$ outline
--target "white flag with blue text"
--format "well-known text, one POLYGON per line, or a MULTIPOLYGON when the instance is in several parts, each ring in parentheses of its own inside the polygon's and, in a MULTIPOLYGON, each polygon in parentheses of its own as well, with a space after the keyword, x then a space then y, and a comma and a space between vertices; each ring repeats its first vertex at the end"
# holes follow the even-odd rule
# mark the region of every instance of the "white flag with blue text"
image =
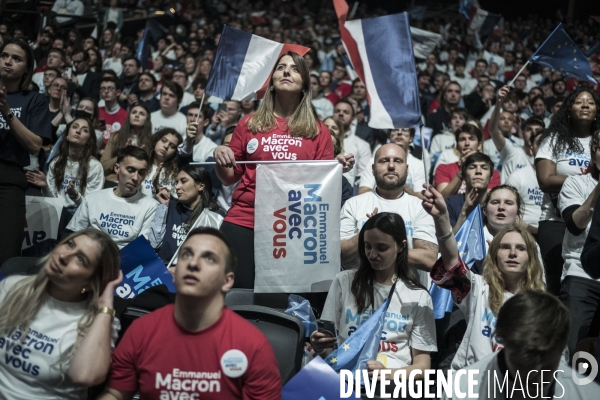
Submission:
POLYGON ((340 269, 340 218, 342 179, 342 166, 336 161, 289 163, 262 164, 257 167, 256 182, 254 245, 256 270, 255 281, 255 293, 274 293, 278 292, 291 293, 327 291, 331 281, 340 269))

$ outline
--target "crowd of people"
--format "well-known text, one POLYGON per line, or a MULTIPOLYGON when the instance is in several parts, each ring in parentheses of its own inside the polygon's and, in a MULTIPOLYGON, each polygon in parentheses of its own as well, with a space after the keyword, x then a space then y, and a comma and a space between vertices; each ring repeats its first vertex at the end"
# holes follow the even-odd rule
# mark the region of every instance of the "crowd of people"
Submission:
MULTIPOLYGON (((391 299, 377 358, 366 363, 367 370, 416 370, 476 368, 508 373, 510 381, 535 369, 568 370, 576 351, 595 348, 600 329, 600 241, 599 178, 600 148, 600 85, 578 80, 544 66, 526 62, 556 25, 537 16, 507 18, 486 38, 467 28, 467 20, 459 14, 411 20, 413 26, 440 34, 442 38, 426 59, 415 59, 423 128, 371 129, 367 87, 356 75, 341 42, 334 8, 330 3, 171 1, 173 20, 156 39, 127 29, 122 7, 135 6, 151 10, 161 2, 112 0, 102 13, 102 30, 78 29, 77 20, 63 15, 83 15, 82 1, 55 1, 55 16, 35 34, 6 17, 0 23, 0 263, 21 255, 27 195, 64 199, 58 240, 48 243, 37 276, 9 276, 0 282, 0 350, 7 356, 0 365, 0 398, 88 398, 87 388, 107 382, 99 399, 164 398, 223 398, 280 399, 282 384, 273 350, 259 330, 224 306, 224 295, 232 288, 254 289, 255 272, 254 240, 256 165, 238 161, 272 161, 275 155, 259 146, 256 137, 285 138, 291 160, 337 160, 343 167, 340 225, 341 266, 317 315, 337 326, 336 338, 317 329, 310 336, 310 355, 324 358, 355 331, 387 299, 391 299), (224 24, 282 43, 297 43, 311 48, 306 55, 287 52, 277 59, 262 100, 231 101, 205 92, 224 24), (114 292, 122 279, 119 250, 143 235, 172 274, 177 295, 161 297, 161 308, 135 321, 122 335, 114 292), (473 212, 483 215, 483 245, 488 255, 468 266, 454 237, 473 212), (436 319, 429 289, 433 285, 451 291, 455 309, 436 319), (427 149, 414 141, 417 132, 432 136, 427 149), (148 52, 137 52, 139 45, 151 46, 148 52), (462 314, 463 323, 449 323, 462 314), (214 167, 194 164, 213 161, 214 167)), ((591 19, 566 25, 566 30, 585 53, 600 39, 600 24, 591 19)), ((568 371, 556 378, 569 398, 590 399, 600 390, 595 383, 578 387, 568 371)), ((558 388, 535 374, 541 395, 553 396, 558 388)), ((354 18, 383 15, 361 2, 354 18)), ((590 55, 593 76, 600 81, 600 60, 590 55)))

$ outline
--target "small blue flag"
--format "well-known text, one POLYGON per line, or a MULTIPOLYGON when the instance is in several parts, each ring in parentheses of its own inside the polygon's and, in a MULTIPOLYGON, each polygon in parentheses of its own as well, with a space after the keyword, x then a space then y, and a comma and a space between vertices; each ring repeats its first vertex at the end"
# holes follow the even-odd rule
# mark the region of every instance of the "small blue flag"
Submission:
POLYGON ((340 399, 340 376, 320 357, 316 357, 311 361, 284 386, 282 390, 282 400, 304 400, 308 399, 321 400, 329 400, 340 399))
MULTIPOLYGON (((455 236, 460 257, 470 269, 475 261, 486 258, 486 249, 484 229, 481 207, 477 206, 469 215, 455 236)), ((446 312, 451 312, 453 307, 453 302, 450 290, 439 288, 435 283, 431 283, 430 291, 434 308, 434 315, 435 319, 439 319, 443 318, 446 312)))
POLYGON ((331 353, 324 360, 338 373, 342 370, 349 370, 354 373, 357 370, 366 369, 366 363, 370 360, 376 360, 388 305, 388 298, 383 303, 359 328, 331 353))
POLYGON ((175 288, 172 277, 165 265, 148 242, 144 236, 140 236, 120 250, 121 258, 120 268, 124 274, 123 281, 115 290, 115 294, 120 297, 128 299, 135 297, 150 287, 162 284, 166 285, 170 292, 175 292, 175 288))
POLYGON ((535 52, 530 59, 530 61, 553 69, 576 78, 596 84, 598 83, 594 78, 589 62, 584 54, 568 35, 560 23, 555 29, 535 52))

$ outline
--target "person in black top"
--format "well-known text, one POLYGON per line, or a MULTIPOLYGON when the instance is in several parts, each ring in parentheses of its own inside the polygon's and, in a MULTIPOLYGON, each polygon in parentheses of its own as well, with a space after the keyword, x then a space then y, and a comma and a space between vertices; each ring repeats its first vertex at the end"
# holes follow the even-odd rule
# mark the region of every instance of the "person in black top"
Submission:
POLYGON ((433 130, 432 136, 441 133, 450 126, 450 112, 454 109, 458 107, 461 100, 461 86, 457 82, 453 81, 447 84, 443 91, 440 107, 433 113, 427 116, 426 122, 426 126, 433 130))
POLYGON ((2 228, 0 232, 0 265, 9 258, 20 255, 21 246, 25 222, 25 192, 27 188, 27 182, 23 167, 30 165, 30 154, 37 154, 45 141, 49 143, 51 138, 50 119, 47 100, 42 94, 27 90, 32 78, 34 69, 34 57, 32 48, 23 39, 14 39, 5 42, 0 48, 0 210, 2 210, 2 228))

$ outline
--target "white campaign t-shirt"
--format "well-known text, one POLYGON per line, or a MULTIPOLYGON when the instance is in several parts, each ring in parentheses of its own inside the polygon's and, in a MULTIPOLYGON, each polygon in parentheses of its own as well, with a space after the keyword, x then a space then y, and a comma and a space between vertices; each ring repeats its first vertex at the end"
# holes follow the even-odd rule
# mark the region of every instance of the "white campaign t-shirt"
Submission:
MULTIPOLYGON (((426 182, 425 177, 425 173, 423 161, 415 157, 409 153, 407 158, 408 172, 406 184, 416 192, 419 193, 424 189, 422 185, 426 182)), ((370 168, 367 168, 361 177, 360 186, 363 187, 368 187, 375 191, 376 183, 371 167, 374 162, 374 158, 372 156, 369 164, 370 168)))
MULTIPOLYGON (((452 370, 458 370, 466 367, 503 348, 497 339, 495 330, 496 326, 497 317, 490 308, 488 300, 489 298, 489 286, 480 275, 469 272, 471 283, 471 288, 468 294, 460 303, 456 303, 457 298, 454 292, 452 295, 455 302, 464 315, 467 323, 467 328, 464 336, 451 365, 452 370)), ((504 291, 504 302, 513 296, 510 292, 504 291)))
MULTIPOLYGON (((483 148, 484 154, 488 155, 494 164, 494 169, 501 171, 503 171, 503 166, 500 153, 497 149, 492 139, 491 138, 484 141, 483 148)), ((506 139, 505 147, 508 146, 514 146, 521 147, 523 144, 523 139, 513 136, 509 139, 506 139)))
POLYGON ((456 142, 455 137, 453 133, 449 131, 444 132, 436 135, 432 138, 430 146, 429 151, 432 157, 435 161, 439 158, 442 152, 446 150, 450 150, 454 148, 456 142))
MULTIPOLYGON (((157 198, 155 197, 153 186, 153 178, 159 166, 153 165, 151 170, 146 176, 140 188, 141 191, 147 196, 153 199, 157 198)), ((169 189, 172 197, 177 199, 176 190, 176 182, 171 181, 166 179, 165 174, 165 170, 163 169, 160 174, 158 184, 169 189)))
POLYGON ((508 140, 500 153, 502 165, 501 183, 505 184, 511 175, 517 170, 529 166, 533 166, 534 158, 526 154, 522 146, 509 145, 508 140))
MULTIPOLYGON (((552 146, 555 136, 553 135, 542 142, 538 151, 535 159, 546 159, 550 160, 556 164, 556 174, 564 176, 583 175, 589 166, 590 158, 590 148, 589 150, 590 137, 577 139, 583 148, 583 153, 578 153, 568 150, 563 150, 556 158, 552 150, 552 146)), ((558 193, 545 193, 542 206, 542 214, 540 218, 541 221, 549 220, 552 221, 563 221, 557 212, 552 200, 558 198, 558 193)))
POLYGON ((543 195, 538 183, 535 170, 531 165, 527 165, 511 173, 505 183, 516 188, 524 202, 524 207, 523 220, 530 225, 534 227, 538 227, 541 214, 541 210, 543 195))
MULTIPOLYGON (((401 368, 412 364, 411 348, 423 351, 437 351, 436 340, 435 322, 431 297, 427 291, 422 289, 410 289, 399 279, 386 314, 377 360, 389 368, 401 368)), ((334 322, 338 331, 338 344, 340 344, 356 331, 388 297, 391 287, 374 283, 374 304, 359 314, 356 309, 355 298, 351 291, 351 286, 356 270, 347 270, 337 274, 330 288, 321 317, 322 319, 334 322)))
MULTIPOLYGON (((7 400, 76 399, 87 399, 87 388, 76 387, 67 375, 70 362, 60 364, 64 355, 70 352, 77 338, 77 326, 87 307, 87 302, 62 302, 46 294, 41 299, 42 305, 33 318, 26 334, 19 330, 14 331, 0 338, 0 397, 7 400), (22 335, 26 335, 25 341, 22 335)), ((0 282, 0 305, 4 301, 8 293, 15 284, 25 278, 25 276, 11 276, 0 282)), ((112 345, 114 346, 120 326, 119 320, 115 317, 111 329, 112 345)))
MULTIPOLYGON (((591 219, 584 231, 578 235, 574 235, 566 228, 562 246, 562 256, 565 262, 563 267, 562 280, 567 276, 574 276, 582 278, 592 279, 583 269, 580 259, 582 250, 589 232, 591 224, 591 219)), ((591 174, 568 176, 563 184, 558 201, 558 206, 561 213, 567 208, 574 205, 582 205, 587 199, 597 186, 598 182, 591 174)))
POLYGON ((214 149, 219 146, 213 141, 204 135, 202 137, 198 143, 194 145, 193 150, 193 161, 198 162, 203 162, 207 159, 213 156, 214 149))
MULTIPOLYGON (((378 195, 376 191, 372 191, 348 199, 344 205, 341 211, 340 236, 341 240, 349 239, 358 234, 368 219, 367 213, 372 213, 375 208, 378 208, 378 212, 391 212, 399 214, 404 219, 407 237, 407 245, 409 249, 413 249, 413 239, 419 239, 428 241, 437 245, 437 240, 435 236, 435 229, 433 219, 422 207, 420 199, 405 192, 400 198, 393 200, 384 199, 378 195)), ((423 271, 417 271, 421 282, 426 287, 428 287, 428 274, 423 271)), ((359 261, 358 257, 354 260, 345 264, 345 269, 358 267, 359 261)))
POLYGON ((158 202, 140 191, 130 197, 125 198, 116 196, 113 191, 113 187, 95 192, 85 196, 83 201, 66 228, 73 231, 89 228, 100 230, 108 234, 121 249, 141 235, 146 236, 154 218, 158 202))
MULTIPOLYGON (((53 169, 57 161, 57 157, 51 161, 48 171, 47 178, 48 188, 53 197, 63 197, 65 201, 64 207, 77 207, 79 204, 71 199, 65 191, 71 180, 75 180, 75 189, 81 194, 79 171, 79 162, 68 161, 65 170, 60 192, 57 191, 55 179, 53 173, 53 169)), ((88 172, 85 194, 93 193, 102 189, 104 184, 104 173, 102 165, 96 158, 90 158, 88 172)), ((81 202, 81 197, 78 201, 81 202)))
POLYGON ((159 130, 165 128, 170 128, 175 129, 185 140, 186 136, 187 119, 185 115, 177 111, 174 115, 168 117, 163 114, 161 110, 156 111, 151 113, 151 120, 153 129, 153 133, 155 133, 159 130))

